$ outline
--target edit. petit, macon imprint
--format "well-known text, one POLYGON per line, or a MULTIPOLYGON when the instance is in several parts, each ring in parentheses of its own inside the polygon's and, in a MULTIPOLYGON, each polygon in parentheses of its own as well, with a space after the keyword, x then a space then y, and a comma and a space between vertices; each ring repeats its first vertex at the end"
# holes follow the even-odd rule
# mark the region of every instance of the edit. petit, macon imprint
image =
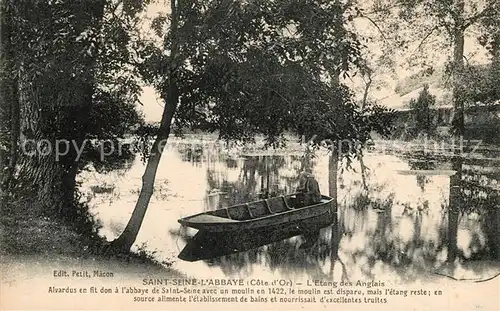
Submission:
POLYGON ((94 277, 101 278, 105 278, 114 277, 114 273, 113 272, 98 270, 89 271, 87 270, 71 270, 71 272, 69 272, 65 270, 54 270, 53 272, 53 276, 56 277, 67 277, 86 278, 90 278, 94 277))

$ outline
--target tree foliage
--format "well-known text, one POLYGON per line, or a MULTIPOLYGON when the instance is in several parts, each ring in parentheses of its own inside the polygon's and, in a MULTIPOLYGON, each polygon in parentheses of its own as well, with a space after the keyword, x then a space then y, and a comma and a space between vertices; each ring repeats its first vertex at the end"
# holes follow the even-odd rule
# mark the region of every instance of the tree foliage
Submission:
MULTIPOLYGON (((8 70, 2 71, 2 88, 9 80, 11 88, 15 89, 16 96, 1 104, 14 107, 18 105, 20 111, 17 117, 12 114, 12 122, 17 119, 20 133, 17 138, 20 146, 9 145, 11 153, 19 156, 15 179, 18 191, 29 192, 34 202, 44 207, 45 211, 76 223, 81 212, 79 206, 72 204, 78 199, 75 175, 89 163, 95 163, 103 169, 116 167, 118 162, 134 156, 129 153, 114 156, 112 161, 103 161, 98 153, 100 146, 92 142, 103 139, 116 140, 142 124, 142 118, 135 108, 141 89, 140 78, 135 64, 137 57, 134 50, 139 34, 138 15, 149 2, 137 1, 108 1, 102 0, 86 1, 38 0, 34 1, 2 1, 2 13, 8 13, 9 32, 2 42, 2 48, 7 47, 6 56, 9 63, 8 70), (48 142, 52 146, 50 154, 40 154, 32 144, 24 145, 28 140, 48 142), (55 156, 56 141, 68 141, 66 155, 55 156), (83 146, 83 157, 77 158, 77 152, 83 146)), ((8 115, 2 115, 2 120, 8 119, 8 115)))
POLYGON ((415 134, 426 133, 427 135, 431 135, 434 132, 436 125, 433 120, 434 120, 433 109, 435 105, 436 100, 435 96, 430 94, 428 85, 425 85, 419 95, 417 99, 412 99, 409 104, 412 111, 413 117, 415 134))
POLYGON ((76 174, 92 161, 99 170, 111 168, 124 157, 120 153, 107 162, 99 158, 98 139, 108 139, 115 142, 136 127, 141 134, 149 131, 134 107, 138 100, 142 80, 154 86, 165 102, 165 108, 148 161, 143 186, 134 215, 134 227, 131 236, 134 240, 153 191, 154 179, 163 148, 162 144, 169 136, 172 120, 183 127, 218 133, 221 138, 249 141, 256 135, 264 135, 269 144, 276 147, 284 142, 283 133, 291 131, 300 135, 315 137, 314 142, 348 140, 367 142, 372 130, 386 131, 388 115, 382 107, 368 105, 361 108, 353 102, 353 95, 342 81, 357 68, 364 68, 360 39, 349 25, 360 12, 351 2, 310 0, 236 1, 219 0, 215 1, 197 0, 171 1, 172 14, 157 16, 152 25, 162 44, 142 37, 140 16, 150 1, 112 0, 72 1, 58 0, 2 1, 10 16, 8 40, 11 58, 4 77, 16 77, 16 82, 10 86, 18 92, 19 106, 11 100, 11 107, 19 107, 19 142, 31 139, 48 141, 54 145, 59 139, 71 142, 68 153, 55 160, 54 154, 29 156, 23 153, 19 166, 19 187, 29 186, 46 208, 67 219, 78 217, 79 210, 72 210, 76 189, 76 174), (80 161, 75 161, 79 147, 90 141, 80 161))
POLYGON ((347 25, 358 12, 350 3, 309 0, 288 0, 240 2, 236 1, 211 1, 193 0, 180 2, 172 0, 170 4, 171 16, 158 16, 152 23, 156 33, 163 37, 163 47, 151 44, 145 46, 141 71, 148 82, 154 85, 165 102, 165 106, 151 154, 147 162, 140 194, 131 217, 122 234, 111 243, 110 249, 122 251, 131 247, 141 227, 154 187, 155 176, 166 140, 171 130, 172 121, 192 129, 201 129, 205 131, 218 131, 220 138, 228 140, 252 141, 255 135, 264 135, 269 145, 280 146, 284 142, 283 133, 289 131, 323 136, 327 135, 331 141, 340 139, 365 138, 369 129, 363 127, 373 124, 348 124, 362 120, 350 99, 351 95, 341 83, 339 76, 348 76, 349 70, 361 63, 360 51, 361 45, 356 34, 348 29, 347 25))
POLYGON ((466 105, 474 102, 474 92, 469 92, 469 73, 472 63, 467 60, 465 45, 465 40, 471 38, 475 40, 481 39, 486 45, 494 41, 496 30, 494 25, 500 18, 500 3, 495 0, 476 0, 472 1, 456 0, 422 0, 416 1, 396 0, 376 1, 374 9, 380 16, 387 17, 387 27, 397 30, 400 35, 394 39, 396 46, 403 48, 404 53, 409 60, 420 64, 432 71, 435 61, 443 61, 447 62, 445 73, 452 76, 449 87, 452 89, 454 110, 453 130, 456 136, 463 136, 465 131, 464 122, 464 111, 466 105), (483 32, 479 31, 482 27, 483 32))
MULTIPOLYGON (((225 1, 184 1, 179 4, 179 16, 180 59, 176 66, 181 97, 175 116, 175 122, 207 131, 218 131, 222 139, 252 140, 255 134, 263 134, 271 145, 280 145, 282 132, 293 131, 304 135, 306 126, 300 122, 315 118, 318 131, 321 113, 315 113, 316 109, 331 111, 330 116, 335 118, 338 125, 329 131, 331 140, 354 138, 354 128, 342 128, 341 124, 362 120, 354 116, 356 108, 351 102, 352 95, 339 80, 339 76, 347 76, 362 65, 361 50, 362 46, 356 33, 347 27, 358 12, 350 3, 337 2, 280 0, 276 1, 229 2, 225 1)), ((172 64, 167 63, 172 38, 166 35, 164 47, 158 49, 144 64, 144 72, 161 92, 167 82, 165 72, 172 64)), ((168 23, 168 18, 161 16, 154 21, 155 28, 161 34, 162 22, 168 23)), ((308 131, 308 135, 324 135, 324 131, 313 133, 308 131)))

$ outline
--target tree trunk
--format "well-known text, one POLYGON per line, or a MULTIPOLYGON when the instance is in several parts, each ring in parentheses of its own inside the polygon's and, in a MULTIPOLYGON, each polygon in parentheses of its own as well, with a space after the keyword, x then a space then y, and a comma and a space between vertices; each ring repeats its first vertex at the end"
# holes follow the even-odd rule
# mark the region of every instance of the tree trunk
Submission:
POLYGON ((363 187, 365 191, 368 191, 368 187, 366 179, 366 170, 367 168, 365 164, 364 165, 363 153, 361 152, 359 152, 359 159, 361 170, 361 174, 363 187))
MULTIPOLYGON (((52 128, 47 128, 55 119, 52 108, 47 107, 47 99, 43 97, 44 87, 37 80, 33 81, 21 67, 19 75, 20 128, 21 128, 20 145, 22 152, 19 165, 19 184, 34 202, 33 206, 39 208, 43 213, 70 220, 75 213, 72 209, 76 183, 77 163, 75 159, 76 153, 72 147, 68 154, 57 159, 54 150, 57 139, 64 139, 71 142, 80 142, 70 129, 65 130, 63 122, 56 125, 61 128, 63 136, 56 136, 52 128)), ((88 109, 88 104, 82 94, 78 94, 78 90, 71 90, 76 98, 82 100, 83 107, 77 111, 68 111, 61 112, 62 119, 70 119, 71 114, 76 115, 82 121, 86 118, 82 111, 88 109)), ((60 111, 68 107, 59 107, 60 111)), ((74 126, 76 122, 67 122, 74 126)))
POLYGON ((459 219, 460 208, 462 203, 461 192, 462 164, 462 160, 459 156, 453 159, 452 168, 457 172, 450 177, 449 207, 448 208, 448 243, 447 262, 454 262, 458 251, 457 244, 458 223, 459 219))
POLYGON ((17 74, 14 51, 13 52, 12 38, 15 34, 12 29, 11 10, 8 2, 2 2, 1 6, 0 45, 0 61, 2 73, 0 79, 0 101, 1 105, 0 110, 0 121, 1 125, 0 132, 0 188, 2 193, 2 197, 9 192, 16 168, 18 155, 18 144, 20 131, 19 126, 19 105, 17 87, 17 74))
POLYGON ((500 261, 500 208, 491 208, 486 212, 485 223, 485 230, 490 248, 491 259, 494 260, 500 261))
POLYGON ((142 224, 152 195, 154 190, 154 185, 157 169, 168 138, 170 133, 172 120, 179 101, 179 92, 177 84, 176 75, 179 42, 177 34, 178 20, 179 19, 176 0, 171 0, 170 4, 172 12, 172 19, 170 31, 172 42, 170 57, 170 69, 164 109, 160 123, 157 136, 153 144, 150 156, 147 163, 145 171, 142 178, 142 186, 139 196, 132 214, 124 230, 119 237, 110 243, 109 248, 104 249, 104 253, 108 251, 124 253, 129 251, 136 239, 142 224))
POLYGON ((60 166, 56 163, 53 153, 48 151, 49 146, 54 146, 54 138, 47 136, 47 132, 43 125, 47 123, 44 119, 47 114, 43 106, 45 104, 39 100, 41 91, 36 82, 30 80, 27 74, 21 67, 19 74, 19 99, 21 108, 20 111, 21 118, 20 123, 22 134, 20 140, 20 144, 23 151, 23 155, 20 159, 20 178, 19 183, 24 191, 30 194, 34 201, 34 206, 42 210, 51 214, 59 210, 62 203, 61 180, 63 171, 60 166))
POLYGON ((365 87, 363 95, 363 97, 361 105, 361 110, 364 110, 366 106, 368 98, 369 90, 371 86, 372 82, 372 76, 371 71, 367 73, 368 79, 368 81, 365 81, 365 87))
MULTIPOLYGON (((365 83, 365 87, 363 95, 363 97, 361 105, 361 111, 365 111, 364 110, 367 104, 368 97, 369 91, 373 81, 372 78, 372 71, 368 70, 366 74, 368 79, 365 83)), ((368 192, 368 187, 366 181, 366 168, 367 168, 364 163, 362 150, 357 150, 360 164, 362 181, 364 190, 368 192)))
POLYGON ((461 192, 460 187, 462 176, 462 151, 459 147, 463 138, 465 130, 464 117, 464 104, 465 100, 463 91, 464 87, 463 83, 464 65, 464 0, 455 0, 455 7, 457 14, 455 21, 454 40, 453 69, 453 91, 454 115, 453 119, 454 145, 454 150, 452 166, 456 173, 450 177, 450 191, 448 217, 448 247, 447 262, 454 262, 457 254, 457 239, 458 221, 461 204, 461 192))
POLYGON ((338 195, 337 180, 338 176, 339 154, 337 150, 333 145, 329 159, 329 196, 333 198, 331 209, 332 217, 331 235, 330 266, 330 278, 333 279, 334 275, 334 270, 335 264, 338 260, 342 266, 342 281, 346 276, 346 272, 344 264, 339 259, 338 251, 342 234, 341 230, 339 226, 338 213, 338 195))
POLYGON ((338 171, 339 159, 339 155, 337 150, 332 150, 329 159, 329 196, 333 198, 333 206, 335 213, 337 209, 337 187, 338 171))
POLYGON ((453 59, 453 97, 454 109, 453 128, 455 139, 463 137, 465 129, 464 122, 464 101, 465 101, 463 89, 464 89, 463 79, 464 69, 464 32, 465 32, 463 19, 464 11, 464 0, 456 0, 455 6, 457 13, 457 17, 455 21, 454 40, 453 44, 454 48, 453 59))
MULTIPOLYGON (((20 54, 18 71, 19 125, 21 131, 20 136, 20 147, 19 169, 20 189, 27 192, 28 196, 33 199, 34 206, 41 208, 43 212, 73 222, 78 212, 73 207, 78 166, 74 144, 81 146, 88 130, 88 124, 94 89, 94 74, 97 57, 93 55, 89 55, 75 59, 71 49, 74 43, 70 38, 67 42, 61 43, 67 48, 61 58, 67 64, 78 61, 77 66, 83 70, 75 72, 70 71, 64 72, 42 71, 35 75, 30 69, 33 59, 27 57, 23 57, 26 52, 20 54), (68 142, 68 154, 57 157, 55 153, 56 143, 59 139, 68 142), (51 79, 55 81, 71 81, 67 84, 55 85, 51 79)), ((104 14, 105 3, 101 1, 92 1, 93 5, 87 6, 83 19, 73 25, 77 33, 81 32, 89 27, 94 27, 97 32, 104 14)), ((22 28, 29 35, 36 35, 31 28, 22 28)), ((33 9, 40 5, 33 1, 33 9)), ((41 65, 52 65, 48 59, 46 64, 41 65)), ((43 19, 40 24, 47 23, 43 19)))
POLYGON ((171 123, 178 101, 178 96, 175 81, 170 81, 170 86, 168 92, 164 110, 158 134, 153 144, 150 156, 148 160, 144 174, 142 178, 142 188, 130 219, 121 235, 110 244, 112 251, 125 252, 129 251, 136 239, 143 221, 154 189, 154 185, 157 169, 170 132, 171 123))
POLYGON ((11 84, 12 92, 11 101, 10 99, 11 107, 10 111, 11 113, 10 144, 10 157, 7 171, 3 181, 5 189, 9 189, 13 186, 12 184, 14 177, 17 164, 18 154, 18 145, 20 134, 20 109, 17 88, 18 82, 17 77, 13 79, 11 84))
POLYGON ((331 234, 330 241, 331 243, 330 248, 331 246, 330 255, 330 276, 333 280, 333 276, 335 263, 339 258, 338 253, 340 241, 340 232, 338 224, 338 218, 334 215, 331 234))
POLYGON ((338 259, 338 251, 340 240, 340 234, 338 222, 338 208, 337 179, 338 175, 339 155, 337 150, 333 147, 330 154, 329 159, 329 196, 333 198, 331 209, 333 223, 332 224, 331 249, 331 256, 332 270, 334 262, 338 259))

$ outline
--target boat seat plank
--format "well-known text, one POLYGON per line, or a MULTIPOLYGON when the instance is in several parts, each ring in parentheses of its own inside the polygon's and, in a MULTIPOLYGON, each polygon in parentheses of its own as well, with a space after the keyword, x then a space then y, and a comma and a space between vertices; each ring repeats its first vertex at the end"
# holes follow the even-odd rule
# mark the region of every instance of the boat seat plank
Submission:
POLYGON ((206 214, 200 214, 202 215, 198 215, 191 218, 189 218, 189 222, 196 223, 235 223, 239 221, 235 220, 206 214))
POLYGON ((264 201, 263 201, 267 210, 267 211, 269 214, 273 214, 274 213, 271 209, 269 204, 268 199, 264 199, 264 201))
POLYGON ((254 202, 248 203, 249 208, 251 211, 251 215, 256 218, 266 216, 270 214, 267 207, 263 201, 256 201, 258 202, 254 202))
POLYGON ((267 200, 270 210, 274 213, 278 213, 285 212, 289 210, 285 204, 282 197, 275 197, 267 200))
POLYGON ((294 203, 293 205, 289 197, 283 197, 285 196, 281 197, 283 202, 287 209, 287 210, 291 210, 294 209, 294 203))
POLYGON ((238 220, 247 220, 252 218, 252 216, 244 203, 243 205, 232 206, 227 209, 231 219, 238 220))
POLYGON ((249 207, 248 203, 243 204, 245 205, 247 211, 248 211, 250 218, 255 218, 255 217, 252 213, 250 206, 249 207))

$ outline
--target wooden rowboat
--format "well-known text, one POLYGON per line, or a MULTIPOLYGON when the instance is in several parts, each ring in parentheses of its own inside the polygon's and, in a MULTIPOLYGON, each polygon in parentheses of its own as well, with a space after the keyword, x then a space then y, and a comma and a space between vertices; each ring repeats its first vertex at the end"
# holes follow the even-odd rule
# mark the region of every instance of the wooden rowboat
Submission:
POLYGON ((285 224, 298 222, 313 218, 324 217, 327 219, 333 219, 332 206, 333 199, 323 195, 320 203, 303 207, 297 207, 297 202, 296 195, 292 195, 282 196, 241 204, 189 216, 178 220, 181 225, 191 227, 201 231, 212 232, 224 232, 272 228, 273 227, 285 224))

